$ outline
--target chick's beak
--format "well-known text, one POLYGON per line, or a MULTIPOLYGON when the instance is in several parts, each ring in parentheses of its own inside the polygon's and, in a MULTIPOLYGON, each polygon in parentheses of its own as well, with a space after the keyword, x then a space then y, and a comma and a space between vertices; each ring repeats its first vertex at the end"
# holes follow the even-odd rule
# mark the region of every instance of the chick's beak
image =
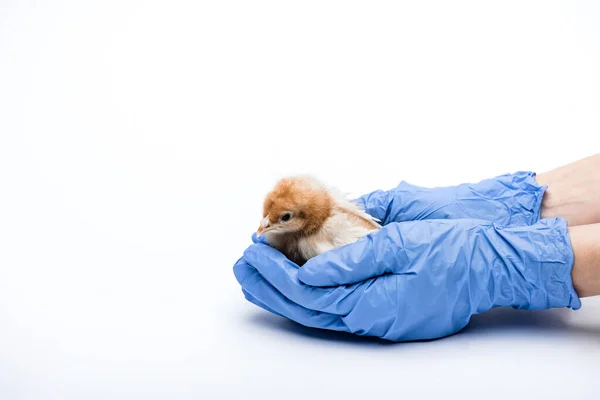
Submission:
POLYGON ((260 225, 257 231, 257 235, 259 236, 266 230, 267 230, 270 225, 270 223, 268 217, 266 217, 261 220, 260 225))

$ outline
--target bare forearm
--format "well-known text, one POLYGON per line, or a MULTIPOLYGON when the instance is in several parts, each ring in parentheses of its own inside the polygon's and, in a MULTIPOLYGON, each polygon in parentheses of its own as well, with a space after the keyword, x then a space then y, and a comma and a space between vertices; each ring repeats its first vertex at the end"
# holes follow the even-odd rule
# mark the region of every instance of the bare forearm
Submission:
POLYGON ((572 226, 600 223, 600 154, 599 154, 535 176, 539 184, 548 186, 542 203, 541 218, 564 217, 568 222, 572 226))
POLYGON ((574 255, 574 263, 572 271, 572 278, 575 289, 580 297, 584 297, 600 295, 600 224, 594 224, 590 225, 578 226, 568 228, 574 255))

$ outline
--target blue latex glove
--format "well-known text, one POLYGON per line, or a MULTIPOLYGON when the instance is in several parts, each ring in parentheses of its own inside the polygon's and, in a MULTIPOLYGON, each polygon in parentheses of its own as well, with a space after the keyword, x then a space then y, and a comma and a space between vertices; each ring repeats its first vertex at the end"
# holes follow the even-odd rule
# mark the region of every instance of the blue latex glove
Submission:
POLYGON ((565 220, 558 218, 543 220, 532 226, 509 227, 501 228, 491 222, 476 220, 430 220, 389 224, 377 232, 362 238, 358 242, 329 251, 311 259, 301 268, 289 260, 280 252, 262 243, 251 245, 233 268, 248 300, 270 311, 308 326, 379 337, 394 341, 438 338, 454 333, 466 326, 471 316, 501 305, 524 309, 545 309, 557 307, 579 308, 581 304, 572 284, 571 273, 573 258, 565 220))
POLYGON ((382 221, 382 225, 394 222, 429 219, 459 219, 468 218, 492 221, 500 225, 531 225, 540 220, 540 206, 547 186, 541 186, 537 183, 533 172, 518 172, 514 174, 507 174, 473 184, 464 184, 450 187, 426 188, 415 186, 402 181, 396 188, 388 191, 379 190, 360 197, 355 202, 361 205, 367 213, 382 221))

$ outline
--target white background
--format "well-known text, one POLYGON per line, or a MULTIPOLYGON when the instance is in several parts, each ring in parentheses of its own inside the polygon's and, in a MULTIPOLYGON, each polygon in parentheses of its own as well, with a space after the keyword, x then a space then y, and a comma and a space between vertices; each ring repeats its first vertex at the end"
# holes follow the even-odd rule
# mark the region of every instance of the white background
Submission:
POLYGON ((0 0, 0 399, 409 399, 413 398, 500 399, 600 399, 600 299, 586 299, 581 311, 555 310, 535 313, 500 310, 475 318, 466 332, 443 340, 421 343, 393 344, 308 329, 262 311, 245 300, 231 270, 259 223, 263 196, 279 176, 291 173, 310 173, 353 194, 394 186, 401 180, 425 186, 450 185, 523 169, 541 172, 600 151, 600 4, 594 1, 408 2, 301 1, 15 1, 0 0))

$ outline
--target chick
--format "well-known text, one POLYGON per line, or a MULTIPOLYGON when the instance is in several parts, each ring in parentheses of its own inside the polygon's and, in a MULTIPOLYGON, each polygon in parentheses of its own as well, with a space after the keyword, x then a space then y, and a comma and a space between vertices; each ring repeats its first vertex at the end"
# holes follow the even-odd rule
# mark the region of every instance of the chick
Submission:
POLYGON ((267 243, 282 252, 291 260, 299 265, 303 265, 308 259, 333 248, 355 242, 361 237, 382 228, 375 219, 334 189, 328 188, 312 177, 302 176, 285 178, 279 181, 271 192, 266 196, 263 207, 263 218, 257 231, 257 235, 263 235, 267 243))

